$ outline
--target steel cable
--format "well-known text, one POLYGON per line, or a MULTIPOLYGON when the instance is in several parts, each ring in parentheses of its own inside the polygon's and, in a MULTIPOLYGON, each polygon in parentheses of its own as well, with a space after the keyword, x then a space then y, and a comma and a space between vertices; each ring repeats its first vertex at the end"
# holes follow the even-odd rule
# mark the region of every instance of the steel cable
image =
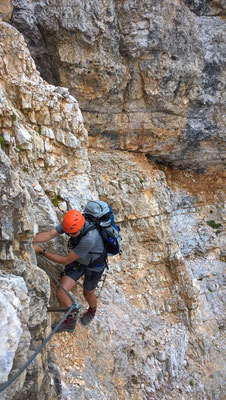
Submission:
POLYGON ((38 256, 37 259, 40 264, 45 270, 58 284, 64 291, 72 301, 72 305, 71 306, 67 312, 52 331, 44 341, 38 348, 35 352, 20 369, 15 375, 2 385, 0 387, 0 393, 13 383, 30 364, 44 347, 51 338, 52 337, 54 333, 56 333, 59 328, 64 321, 73 310, 79 311, 80 307, 78 303, 76 303, 72 295, 66 291, 60 283, 51 273, 48 269, 40 260, 40 256, 38 256))

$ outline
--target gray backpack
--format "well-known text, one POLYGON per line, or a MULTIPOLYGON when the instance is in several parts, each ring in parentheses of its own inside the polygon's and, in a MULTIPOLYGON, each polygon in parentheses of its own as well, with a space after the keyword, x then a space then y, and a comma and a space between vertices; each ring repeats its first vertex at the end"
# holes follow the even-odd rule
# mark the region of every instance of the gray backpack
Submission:
POLYGON ((102 237, 107 255, 112 256, 117 254, 121 254, 121 241, 122 239, 120 235, 120 228, 116 225, 115 225, 113 212, 110 206, 106 202, 102 201, 90 201, 85 205, 84 213, 85 219, 93 223, 93 229, 97 228, 102 237))

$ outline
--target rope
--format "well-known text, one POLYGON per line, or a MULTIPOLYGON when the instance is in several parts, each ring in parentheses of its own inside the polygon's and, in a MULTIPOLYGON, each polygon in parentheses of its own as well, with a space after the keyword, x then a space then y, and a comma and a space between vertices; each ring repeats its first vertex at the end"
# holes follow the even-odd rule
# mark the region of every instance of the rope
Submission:
MULTIPOLYGON (((54 276, 43 263, 40 259, 40 256, 37 256, 38 263, 40 264, 47 273, 61 288, 68 296, 71 299, 72 303, 73 304, 74 304, 79 311, 80 307, 75 301, 72 295, 66 291, 66 290, 54 276)), ((52 265, 53 265, 49 260, 47 261, 52 265)), ((42 259, 45 257, 41 256, 41 260, 42 259)))
POLYGON ((40 257, 38 255, 37 259, 40 264, 45 270, 58 284, 64 291, 72 301, 72 305, 71 306, 67 312, 62 318, 56 326, 49 335, 44 341, 38 348, 35 352, 14 376, 2 385, 0 387, 0 393, 4 390, 14 382, 21 374, 31 363, 51 338, 57 331, 61 325, 68 316, 73 310, 79 311, 80 307, 78 303, 76 303, 72 295, 66 291, 60 283, 51 273, 44 264, 40 261, 40 257))

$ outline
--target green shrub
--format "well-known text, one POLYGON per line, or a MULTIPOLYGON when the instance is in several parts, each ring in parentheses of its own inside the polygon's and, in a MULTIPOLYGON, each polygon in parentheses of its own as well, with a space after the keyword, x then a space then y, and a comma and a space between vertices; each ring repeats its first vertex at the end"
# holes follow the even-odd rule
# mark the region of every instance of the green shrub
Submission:
POLYGON ((0 144, 1 148, 4 148, 5 144, 6 145, 4 137, 1 135, 0 138, 0 144))
POLYGON ((214 229, 216 229, 223 228, 222 224, 218 223, 217 223, 213 220, 209 220, 208 222, 207 220, 207 224, 214 229))
POLYGON ((56 193, 55 196, 53 200, 54 201, 52 201, 54 206, 57 207, 59 202, 59 197, 56 193))
POLYGON ((17 117, 16 116, 14 112, 12 115, 11 113, 11 117, 13 121, 15 121, 17 117))
POLYGON ((20 145, 16 145, 16 147, 19 151, 20 154, 22 150, 22 148, 20 145))

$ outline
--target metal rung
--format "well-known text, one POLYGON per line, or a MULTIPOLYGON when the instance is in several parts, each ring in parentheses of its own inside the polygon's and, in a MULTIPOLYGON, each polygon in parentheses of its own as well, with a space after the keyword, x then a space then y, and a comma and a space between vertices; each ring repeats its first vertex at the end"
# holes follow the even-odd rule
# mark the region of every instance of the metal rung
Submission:
POLYGON ((70 309, 67 307, 48 307, 47 310, 47 312, 66 312, 70 309))

